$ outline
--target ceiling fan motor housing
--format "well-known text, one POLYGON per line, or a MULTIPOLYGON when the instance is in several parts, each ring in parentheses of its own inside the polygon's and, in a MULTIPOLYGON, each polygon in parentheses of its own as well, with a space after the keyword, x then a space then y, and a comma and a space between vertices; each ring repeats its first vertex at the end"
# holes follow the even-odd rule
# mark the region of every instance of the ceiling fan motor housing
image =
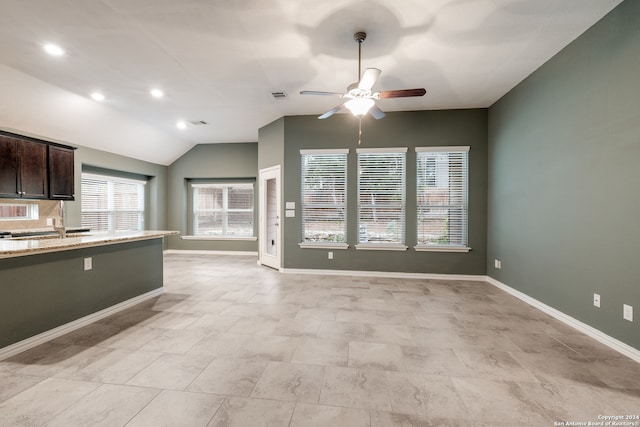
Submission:
POLYGON ((353 37, 355 38, 353 39, 359 43, 362 43, 366 38, 366 32, 356 32, 353 37))

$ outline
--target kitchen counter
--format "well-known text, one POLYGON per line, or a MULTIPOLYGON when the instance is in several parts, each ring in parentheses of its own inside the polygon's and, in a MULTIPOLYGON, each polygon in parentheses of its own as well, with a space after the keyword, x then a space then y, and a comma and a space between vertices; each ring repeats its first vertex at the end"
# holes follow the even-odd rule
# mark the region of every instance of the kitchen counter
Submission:
POLYGON ((52 252, 71 250, 86 247, 98 246, 130 241, 143 240, 158 238, 169 235, 180 234, 176 231, 158 230, 146 230, 144 231, 124 231, 102 232, 91 232, 71 237, 60 238, 56 236, 40 236, 24 240, 0 239, 0 258, 6 258, 52 252))
POLYGON ((177 231, 131 231, 82 233, 72 237, 60 238, 56 236, 34 236, 21 240, 0 239, 0 359, 19 352, 110 314, 159 295, 163 292, 163 236, 178 234, 177 231))

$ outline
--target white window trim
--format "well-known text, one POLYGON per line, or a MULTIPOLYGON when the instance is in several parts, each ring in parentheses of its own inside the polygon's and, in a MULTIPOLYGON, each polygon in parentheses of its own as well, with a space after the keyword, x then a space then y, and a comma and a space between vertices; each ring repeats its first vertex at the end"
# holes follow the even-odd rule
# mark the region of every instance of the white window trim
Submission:
MULTIPOLYGON (((191 209, 191 224, 190 231, 193 232, 196 228, 194 198, 194 188, 206 188, 212 185, 225 185, 246 184, 250 184, 253 186, 254 198, 255 200, 256 183, 252 181, 235 181, 232 179, 225 179, 224 181, 196 182, 189 183, 190 187, 191 209)), ((238 236, 216 235, 185 235, 181 237, 182 240, 205 241, 257 241, 255 224, 253 224, 253 236, 238 236)), ((253 209, 236 209, 229 211, 227 208, 226 212, 252 212, 255 218, 255 204, 253 209)), ((215 211, 222 212, 224 209, 210 209, 209 211, 215 211)), ((201 212, 207 211, 208 210, 201 210, 201 212)))
MULTIPOLYGON (((406 250, 409 248, 405 244, 395 243, 380 243, 358 242, 355 246, 356 249, 365 250, 395 250, 397 251, 406 250)), ((407 238, 406 233, 407 222, 406 224, 407 212, 406 210, 407 206, 407 160, 405 154, 404 159, 404 169, 403 198, 402 202, 403 214, 403 239, 405 243, 407 238)), ((360 148, 356 149, 356 153, 361 154, 369 154, 373 153, 390 154, 400 153, 407 154, 408 148, 406 147, 395 147, 391 148, 360 148)), ((360 183, 358 180, 357 189, 358 206, 357 211, 358 219, 357 217, 358 230, 360 230, 360 211, 361 207, 360 202, 360 183)), ((359 171, 360 166, 360 162, 358 158, 357 165, 359 171)), ((361 239, 358 235, 358 241, 361 239)))
MULTIPOLYGON (((466 246, 446 245, 431 245, 419 244, 413 247, 416 252, 468 252, 472 250, 471 247, 466 246)), ((470 146, 440 146, 436 147, 415 147, 415 153, 424 152, 440 152, 461 153, 470 151, 470 146)), ((469 186, 467 180, 467 201, 468 199, 469 186)), ((469 213, 467 204, 467 228, 468 226, 468 219, 469 213)), ((467 174, 469 166, 468 163, 469 159, 467 157, 467 174)), ((467 244, 468 242, 468 228, 467 230, 467 244)))
MULTIPOLYGON (((348 206, 347 194, 348 178, 348 159, 349 149, 301 149, 300 152, 301 160, 303 155, 346 155, 345 162, 345 197, 344 208, 346 213, 348 206)), ((337 242, 333 243, 328 241, 321 241, 317 242, 313 241, 303 241, 299 243, 299 248, 315 248, 338 249, 346 249, 350 246, 344 242, 337 242)), ((306 206, 303 199, 301 199, 300 208, 302 221, 304 208, 306 206)), ((345 216, 345 225, 344 236, 346 240, 348 232, 348 222, 345 216)), ((302 237, 304 240, 304 224, 301 224, 302 232, 303 230, 302 237)), ((304 184, 301 182, 301 194, 304 189, 304 184)), ((301 179, 302 181, 302 170, 301 172, 301 179)))
POLYGON ((349 248, 349 245, 346 243, 333 243, 335 244, 323 242, 319 243, 309 242, 303 242, 299 243, 299 247, 305 249, 328 249, 345 250, 349 248))
POLYGON ((391 244, 374 244, 360 243, 354 246, 358 250, 372 250, 381 251, 379 250, 386 251, 384 250, 391 251, 406 251, 409 247, 405 245, 391 244))
POLYGON ((467 252, 471 251, 471 247, 457 246, 446 246, 424 245, 416 245, 413 249, 417 252, 467 252))
MULTIPOLYGON (((119 183, 137 185, 141 185, 143 189, 142 200, 143 198, 143 207, 142 211, 136 210, 134 211, 142 214, 142 226, 139 230, 144 230, 146 226, 147 208, 147 190, 146 186, 149 180, 120 177, 117 175, 111 175, 107 173, 103 174, 86 172, 81 172, 81 182, 86 179, 88 180, 107 181, 110 189, 113 183, 119 183)), ((112 214, 124 211, 119 211, 112 207, 113 199, 109 198, 107 209, 91 209, 83 210, 81 205, 81 222, 83 213, 110 213, 109 225, 110 224, 109 230, 113 231, 111 224, 112 214)))
POLYGON ((358 148, 356 149, 356 153, 407 153, 408 149, 407 147, 392 147, 390 148, 358 148))
POLYGON ((8 217, 0 217, 0 221, 24 221, 39 220, 39 205, 35 203, 0 203, 0 205, 4 206, 19 207, 26 207, 26 216, 8 217))
POLYGON ((471 147, 467 146, 452 146, 446 147, 415 147, 415 152, 469 152, 471 147))
POLYGON ((301 155, 310 154, 349 154, 350 149, 301 149, 300 152, 301 155))

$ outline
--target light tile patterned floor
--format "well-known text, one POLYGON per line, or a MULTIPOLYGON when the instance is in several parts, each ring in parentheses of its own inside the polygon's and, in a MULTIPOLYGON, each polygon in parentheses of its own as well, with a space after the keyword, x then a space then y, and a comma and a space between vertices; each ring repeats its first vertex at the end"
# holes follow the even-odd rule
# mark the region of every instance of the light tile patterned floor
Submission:
POLYGON ((426 426, 552 426, 558 421, 598 421, 598 415, 640 415, 640 365, 485 283, 281 274, 257 265, 254 256, 202 256, 172 254, 165 256, 165 294, 0 363, 0 426, 245 426, 346 426, 361 427, 426 426))

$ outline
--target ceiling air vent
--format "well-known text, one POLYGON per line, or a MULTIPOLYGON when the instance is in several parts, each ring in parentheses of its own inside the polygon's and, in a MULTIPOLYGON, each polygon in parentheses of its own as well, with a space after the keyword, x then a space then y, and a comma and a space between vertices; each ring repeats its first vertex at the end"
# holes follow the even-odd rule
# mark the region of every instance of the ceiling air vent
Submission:
POLYGON ((206 122, 201 120, 197 120, 195 121, 191 121, 190 123, 195 126, 204 125, 209 124, 206 122))
POLYGON ((283 91, 278 91, 274 92, 271 92, 271 95, 276 99, 285 99, 287 98, 287 94, 283 91))

